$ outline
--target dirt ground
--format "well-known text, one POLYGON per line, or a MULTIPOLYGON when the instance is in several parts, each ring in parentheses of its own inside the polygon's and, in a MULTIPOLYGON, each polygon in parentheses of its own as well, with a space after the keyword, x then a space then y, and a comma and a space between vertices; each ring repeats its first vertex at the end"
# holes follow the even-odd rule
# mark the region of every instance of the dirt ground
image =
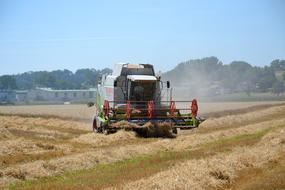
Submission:
MULTIPOLYGON (((0 158, 0 189, 12 188, 21 189, 27 186, 20 186, 27 181, 33 180, 26 189, 57 189, 60 185, 61 189, 79 189, 75 184, 69 186, 64 182, 66 186, 62 187, 62 181, 49 183, 42 185, 41 178, 55 175, 65 176, 67 172, 80 170, 78 179, 85 179, 84 170, 88 171, 96 166, 120 163, 140 156, 148 155, 148 159, 160 153, 165 154, 168 160, 164 162, 164 157, 159 159, 159 164, 165 163, 155 170, 155 166, 145 172, 139 170, 137 175, 128 176, 128 173, 124 173, 125 180, 106 181, 102 181, 98 184, 83 183, 80 187, 95 189, 109 188, 116 189, 228 189, 246 186, 240 177, 246 174, 251 175, 249 171, 262 170, 272 162, 284 169, 285 137, 285 105, 276 105, 278 102, 257 102, 248 102, 241 105, 237 103, 213 103, 201 104, 200 110, 204 113, 209 115, 227 110, 240 110, 228 116, 210 117, 197 129, 178 135, 175 139, 161 138, 140 138, 133 132, 121 131, 107 136, 93 133, 89 123, 80 119, 88 119, 94 109, 83 105, 31 106, 0 106, 0 158), (50 117, 58 113, 62 118, 50 117), (191 156, 196 155, 198 150, 199 154, 194 160, 191 156), (36 116, 30 117, 25 114, 35 114, 36 116), (74 120, 66 119, 65 117, 79 119, 74 120), (183 155, 190 150, 191 154, 183 155), (264 104, 268 106, 257 107, 264 104), (218 147, 222 144, 226 145, 222 147, 218 147), (174 152, 174 156, 168 156, 174 152)), ((144 164, 134 168, 133 171, 147 166, 144 164)), ((284 170, 277 171, 284 177, 284 170)), ((261 175, 260 179, 264 180, 261 175)))

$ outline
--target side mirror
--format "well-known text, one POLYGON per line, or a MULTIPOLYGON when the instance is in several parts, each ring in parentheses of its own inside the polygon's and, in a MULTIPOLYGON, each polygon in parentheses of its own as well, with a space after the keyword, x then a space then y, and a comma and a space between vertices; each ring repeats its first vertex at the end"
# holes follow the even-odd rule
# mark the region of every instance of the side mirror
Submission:
POLYGON ((167 88, 170 88, 170 81, 167 81, 167 88))
POLYGON ((98 80, 98 84, 100 84, 101 86, 102 82, 102 76, 99 76, 98 80))
POLYGON ((114 81, 114 87, 117 87, 117 81, 114 81))

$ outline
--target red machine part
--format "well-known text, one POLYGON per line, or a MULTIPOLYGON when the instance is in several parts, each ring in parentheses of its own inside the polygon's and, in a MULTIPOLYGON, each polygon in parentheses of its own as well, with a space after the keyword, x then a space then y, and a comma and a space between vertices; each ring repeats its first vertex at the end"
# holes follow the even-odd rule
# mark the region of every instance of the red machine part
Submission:
POLYGON ((103 110, 105 118, 106 117, 108 116, 110 110, 109 101, 105 100, 103 106, 103 110))
POLYGON ((191 112, 193 117, 196 118, 198 113, 198 104, 196 99, 193 99, 192 101, 191 108, 191 112))
POLYGON ((148 114, 148 118, 152 118, 153 117, 154 103, 153 101, 148 101, 147 108, 148 114))
POLYGON ((170 115, 173 116, 174 116, 175 110, 176 110, 176 106, 174 101, 170 101, 170 115))
POLYGON ((130 101, 127 101, 126 108, 126 118, 129 119, 130 119, 131 115, 131 105, 130 101))

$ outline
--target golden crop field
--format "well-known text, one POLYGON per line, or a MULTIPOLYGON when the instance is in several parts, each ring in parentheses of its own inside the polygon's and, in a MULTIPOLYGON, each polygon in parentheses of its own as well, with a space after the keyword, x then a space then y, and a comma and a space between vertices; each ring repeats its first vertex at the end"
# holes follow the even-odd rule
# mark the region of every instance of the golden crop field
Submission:
POLYGON ((284 180, 285 176, 285 105, 269 102, 262 103, 250 102, 248 103, 200 103, 201 112, 209 115, 227 110, 239 110, 228 115, 216 117, 210 117, 197 128, 185 133, 181 133, 175 138, 145 138, 139 137, 133 132, 121 131, 108 135, 96 134, 91 131, 90 123, 79 119, 87 119, 93 116, 94 109, 83 105, 22 106, 1 106, 0 111, 0 161, 0 188, 7 189, 263 189, 285 189, 284 180), (38 115, 33 117, 27 116, 27 114, 38 115))

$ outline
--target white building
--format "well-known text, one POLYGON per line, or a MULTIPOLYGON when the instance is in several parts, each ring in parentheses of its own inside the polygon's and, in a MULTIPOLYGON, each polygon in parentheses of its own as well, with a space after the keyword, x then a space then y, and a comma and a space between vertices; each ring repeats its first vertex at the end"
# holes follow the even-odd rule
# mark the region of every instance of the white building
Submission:
POLYGON ((38 89, 31 90, 27 92, 27 100, 30 102, 85 102, 95 100, 96 96, 96 89, 91 89, 83 90, 79 89, 69 90, 54 90, 50 88, 36 88, 38 89))
POLYGON ((15 90, 16 96, 16 102, 27 102, 27 97, 28 91, 26 90, 17 90, 16 92, 15 90))
POLYGON ((0 90, 0 104, 5 103, 3 104, 8 103, 13 103, 15 100, 15 91, 11 90, 0 90))

